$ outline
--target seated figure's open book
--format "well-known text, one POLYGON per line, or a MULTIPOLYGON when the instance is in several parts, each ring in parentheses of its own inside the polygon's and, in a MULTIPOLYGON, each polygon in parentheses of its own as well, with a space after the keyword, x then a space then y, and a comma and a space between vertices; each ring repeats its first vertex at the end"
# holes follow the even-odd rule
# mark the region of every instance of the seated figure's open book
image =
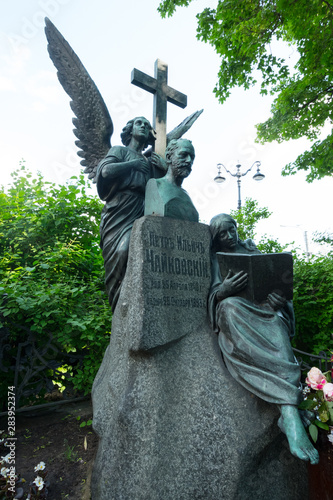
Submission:
POLYGON ((266 301, 268 294, 273 292, 277 293, 288 300, 292 300, 293 296, 293 262, 292 255, 286 252, 267 254, 251 254, 229 253, 219 252, 216 254, 218 261, 222 278, 224 280, 230 269, 234 275, 240 271, 245 271, 248 275, 248 283, 245 289, 238 293, 237 295, 247 299, 255 304, 261 304, 266 301))

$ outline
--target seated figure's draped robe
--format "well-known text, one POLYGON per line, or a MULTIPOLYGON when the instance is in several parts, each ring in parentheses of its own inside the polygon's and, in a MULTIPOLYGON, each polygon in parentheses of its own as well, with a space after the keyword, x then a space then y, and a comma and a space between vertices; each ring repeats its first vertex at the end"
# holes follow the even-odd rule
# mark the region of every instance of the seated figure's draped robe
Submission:
POLYGON ((142 159, 143 155, 127 147, 113 146, 107 156, 99 163, 97 171, 97 188, 99 196, 105 203, 102 213, 100 228, 100 244, 103 254, 105 270, 105 282, 111 307, 114 312, 120 291, 121 283, 125 274, 128 256, 130 234, 134 221, 143 216, 145 188, 148 181, 151 176, 151 167, 147 173, 133 169, 125 174, 113 179, 105 179, 101 173, 104 166, 114 163, 125 162, 142 159))
MULTIPOLYGON (((292 302, 287 302, 285 306, 278 311, 273 311, 270 307, 262 305, 258 306, 241 297, 233 296, 217 301, 217 292, 222 283, 222 279, 215 253, 212 259, 212 275, 213 281, 209 296, 208 305, 210 320, 214 329, 218 334, 218 340, 227 368, 235 380, 248 390, 267 402, 278 404, 298 405, 302 398, 302 394, 300 382, 300 368, 295 358, 290 342, 290 338, 294 333, 294 316, 292 302)), ((254 253, 245 248, 243 253, 254 253)), ((256 253, 260 253, 257 249, 256 253)))

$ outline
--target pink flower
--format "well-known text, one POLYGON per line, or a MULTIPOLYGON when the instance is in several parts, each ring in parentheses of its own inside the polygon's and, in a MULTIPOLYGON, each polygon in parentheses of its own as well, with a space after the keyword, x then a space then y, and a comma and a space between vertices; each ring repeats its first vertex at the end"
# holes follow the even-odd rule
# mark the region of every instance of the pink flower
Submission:
POLYGON ((333 401, 333 383, 328 383, 324 385, 323 390, 324 397, 326 401, 333 401))
POLYGON ((326 385, 327 381, 323 374, 318 368, 314 367, 312 367, 310 371, 309 371, 307 375, 306 382, 312 389, 321 390, 323 389, 324 385, 326 385))

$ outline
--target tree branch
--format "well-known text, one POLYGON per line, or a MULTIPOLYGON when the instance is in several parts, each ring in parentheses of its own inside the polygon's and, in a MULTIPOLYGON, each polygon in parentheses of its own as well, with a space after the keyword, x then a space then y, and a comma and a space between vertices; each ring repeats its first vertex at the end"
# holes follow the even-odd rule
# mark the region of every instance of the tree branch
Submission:
POLYGON ((332 95, 333 90, 333 86, 329 86, 320 93, 318 93, 311 99, 304 104, 299 108, 298 112, 301 111, 307 107, 312 103, 316 101, 322 94, 331 93, 332 95))

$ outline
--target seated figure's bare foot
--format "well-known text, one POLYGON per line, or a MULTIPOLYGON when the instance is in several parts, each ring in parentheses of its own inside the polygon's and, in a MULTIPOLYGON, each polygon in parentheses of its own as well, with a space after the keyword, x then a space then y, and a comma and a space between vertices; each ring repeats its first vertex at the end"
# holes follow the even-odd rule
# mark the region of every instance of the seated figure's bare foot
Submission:
POLYGON ((310 461, 311 464, 317 464, 319 461, 319 456, 318 452, 311 443, 307 434, 296 406, 288 405, 281 405, 281 416, 279 419, 278 424, 281 430, 286 434, 288 441, 291 453, 295 456, 305 461, 310 461))

